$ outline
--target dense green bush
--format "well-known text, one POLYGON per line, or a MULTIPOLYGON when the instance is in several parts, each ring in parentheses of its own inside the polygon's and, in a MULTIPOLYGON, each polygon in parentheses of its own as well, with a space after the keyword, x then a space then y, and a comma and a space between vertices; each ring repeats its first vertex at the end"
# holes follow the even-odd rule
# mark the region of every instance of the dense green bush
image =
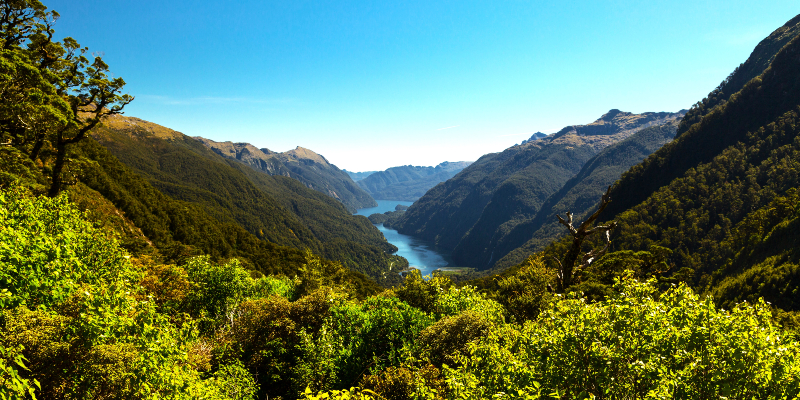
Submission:
POLYGON ((476 311, 468 310, 454 316, 444 317, 435 324, 422 331, 419 336, 419 346, 423 347, 421 355, 435 365, 441 367, 444 363, 453 365, 457 356, 467 354, 467 345, 489 334, 494 327, 484 314, 476 311))
POLYGON ((555 281, 555 272, 546 267, 541 257, 530 256, 514 273, 507 276, 495 277, 496 288, 493 292, 492 298, 502 304, 510 315, 520 322, 533 319, 537 317, 543 306, 547 304, 552 295, 548 290, 552 290, 552 285, 555 281))
MULTIPOLYGON (((163 264, 143 256, 132 262, 114 239, 92 225, 66 198, 31 197, 21 191, 0 191, 0 292, 2 296, 0 324, 0 394, 10 398, 32 393, 39 398, 292 398, 540 398, 785 398, 800 395, 800 346, 791 332, 778 329, 765 302, 739 304, 727 312, 680 284, 660 293, 656 281, 619 280, 600 297, 588 299, 575 292, 562 298, 546 291, 551 272, 535 257, 481 292, 475 286, 456 287, 445 277, 426 279, 410 273, 403 287, 358 301, 342 266, 310 255, 296 278, 265 276, 246 270, 236 259, 220 265, 205 257, 193 258, 181 265, 163 264), (522 323, 507 323, 508 315, 522 323)), ((605 282, 619 275, 619 269, 633 267, 631 277, 662 268, 667 249, 651 248, 652 252, 613 252, 584 272, 585 282, 605 282)), ((792 212, 765 227, 763 240, 793 225, 796 218, 792 212)), ((796 315, 781 313, 779 320, 792 324, 796 315)))
POLYGON ((413 306, 430 313, 436 312, 436 300, 441 292, 448 289, 454 285, 447 277, 435 274, 428 279, 424 279, 418 269, 412 269, 405 277, 403 284, 400 288, 395 289, 395 293, 400 299, 413 306))
POLYGON ((357 384, 366 373, 400 365, 414 346, 417 335, 434 321, 432 316, 393 297, 374 296, 361 303, 345 303, 331 309, 331 316, 326 322, 317 338, 307 338, 307 356, 297 368, 305 375, 304 384, 313 383, 311 388, 316 390, 347 387, 357 384))
POLYGON ((617 294, 606 301, 588 304, 582 299, 574 298, 557 301, 535 321, 529 322, 522 327, 507 326, 493 331, 487 339, 471 347, 469 355, 459 356, 461 367, 445 370, 453 397, 486 398, 501 393, 530 396, 541 394, 563 398, 739 398, 784 399, 800 395, 800 361, 797 356, 800 347, 793 337, 773 324, 768 306, 762 302, 752 305, 742 304, 729 311, 716 308, 710 298, 702 299, 685 286, 674 287, 659 296, 653 282, 645 283, 629 280, 616 285, 617 294))
POLYGON ((21 305, 50 307, 66 300, 84 282, 91 282, 110 286, 117 281, 137 281, 137 275, 129 268, 125 253, 113 241, 106 238, 107 233, 95 230, 83 217, 82 213, 69 204, 65 195, 54 199, 40 198, 28 199, 22 190, 0 192, 0 244, 0 284, 4 293, 0 296, 0 307, 9 308, 21 305))
POLYGON ((0 347, 4 349, 2 359, 4 388, 10 387, 18 394, 34 387, 37 396, 44 398, 148 398, 156 397, 195 398, 201 394, 210 398, 226 398, 214 381, 206 379, 190 365, 187 353, 198 334, 191 321, 179 327, 173 324, 168 316, 159 313, 155 303, 138 283, 142 280, 141 270, 133 266, 125 253, 108 233, 95 229, 63 195, 55 198, 29 197, 21 190, 0 192, 0 310, 0 347))

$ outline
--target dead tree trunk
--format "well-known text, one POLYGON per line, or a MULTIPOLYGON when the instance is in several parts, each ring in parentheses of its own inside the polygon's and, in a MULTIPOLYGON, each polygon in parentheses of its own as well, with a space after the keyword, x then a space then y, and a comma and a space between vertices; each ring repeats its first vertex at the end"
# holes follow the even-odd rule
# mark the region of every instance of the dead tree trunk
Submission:
POLYGON ((610 244, 610 231, 616 227, 616 222, 612 222, 607 225, 603 225, 592 227, 592 225, 607 206, 610 201, 609 195, 611 187, 610 186, 602 197, 597 210, 588 218, 576 228, 573 225, 573 215, 570 211, 566 213, 567 219, 563 219, 561 216, 557 215, 560 223, 567 227, 573 239, 570 249, 567 251, 562 260, 555 259, 559 266, 557 277, 558 292, 562 293, 574 283, 574 278, 575 272, 586 267, 606 253, 610 244), (596 232, 604 232, 606 243, 604 247, 592 250, 587 253, 583 253, 582 248, 582 244, 585 239, 596 232), (580 264, 576 266, 580 256, 580 264))

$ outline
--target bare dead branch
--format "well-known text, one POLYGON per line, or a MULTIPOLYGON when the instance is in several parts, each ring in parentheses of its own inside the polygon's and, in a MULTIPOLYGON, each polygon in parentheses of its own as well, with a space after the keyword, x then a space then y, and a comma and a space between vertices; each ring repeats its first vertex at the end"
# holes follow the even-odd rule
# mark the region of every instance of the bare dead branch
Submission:
POLYGON ((610 201, 610 191, 611 187, 609 186, 606 192, 602 195, 596 211, 577 227, 576 229, 573 224, 573 215, 570 211, 566 213, 567 218, 566 220, 560 216, 556 215, 560 223, 568 229, 573 238, 572 244, 570 248, 564 256, 563 261, 556 260, 560 269, 557 274, 558 286, 559 292, 563 292, 573 283, 575 272, 590 265, 605 254, 610 246, 610 231, 617 226, 616 222, 612 222, 606 225, 592 226, 606 207, 610 201), (605 232, 605 239, 606 243, 604 247, 593 249, 587 253, 583 254, 581 247, 585 238, 597 232, 605 232), (580 261, 576 268, 576 263, 580 257, 580 261))

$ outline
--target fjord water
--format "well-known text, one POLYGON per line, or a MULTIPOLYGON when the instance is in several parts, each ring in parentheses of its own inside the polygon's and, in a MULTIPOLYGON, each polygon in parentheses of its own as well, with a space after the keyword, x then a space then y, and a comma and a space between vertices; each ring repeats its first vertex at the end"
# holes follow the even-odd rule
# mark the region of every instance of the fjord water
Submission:
MULTIPOLYGON (((432 243, 399 233, 396 230, 384 227, 382 223, 375 225, 383 234, 387 240, 398 248, 397 255, 404 257, 409 261, 409 266, 420 270, 423 276, 430 274, 437 269, 454 266, 448 254, 438 251, 432 243)), ((405 201, 385 200, 376 200, 379 206, 357 210, 356 215, 368 216, 375 213, 383 213, 389 211, 394 211, 397 205, 411 206, 412 202, 405 201)))

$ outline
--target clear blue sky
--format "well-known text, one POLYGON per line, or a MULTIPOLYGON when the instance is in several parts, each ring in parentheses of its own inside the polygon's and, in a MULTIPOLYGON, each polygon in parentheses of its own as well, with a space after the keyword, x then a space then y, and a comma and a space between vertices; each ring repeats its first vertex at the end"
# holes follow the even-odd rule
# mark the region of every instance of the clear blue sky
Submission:
POLYGON ((322 154, 337 166, 353 171, 379 170, 398 165, 434 165, 444 161, 474 160, 485 153, 501 151, 539 131, 551 133, 567 125, 589 123, 613 107, 630 112, 677 111, 699 101, 745 59, 760 40, 800 12, 797 1, 714 0, 628 1, 267 1, 108 0, 102 1, 42 0, 62 15, 55 28, 58 36, 72 36, 92 51, 101 52, 114 74, 127 80, 127 92, 137 97, 125 113, 192 135, 220 141, 241 141, 282 152, 301 145, 322 154))

